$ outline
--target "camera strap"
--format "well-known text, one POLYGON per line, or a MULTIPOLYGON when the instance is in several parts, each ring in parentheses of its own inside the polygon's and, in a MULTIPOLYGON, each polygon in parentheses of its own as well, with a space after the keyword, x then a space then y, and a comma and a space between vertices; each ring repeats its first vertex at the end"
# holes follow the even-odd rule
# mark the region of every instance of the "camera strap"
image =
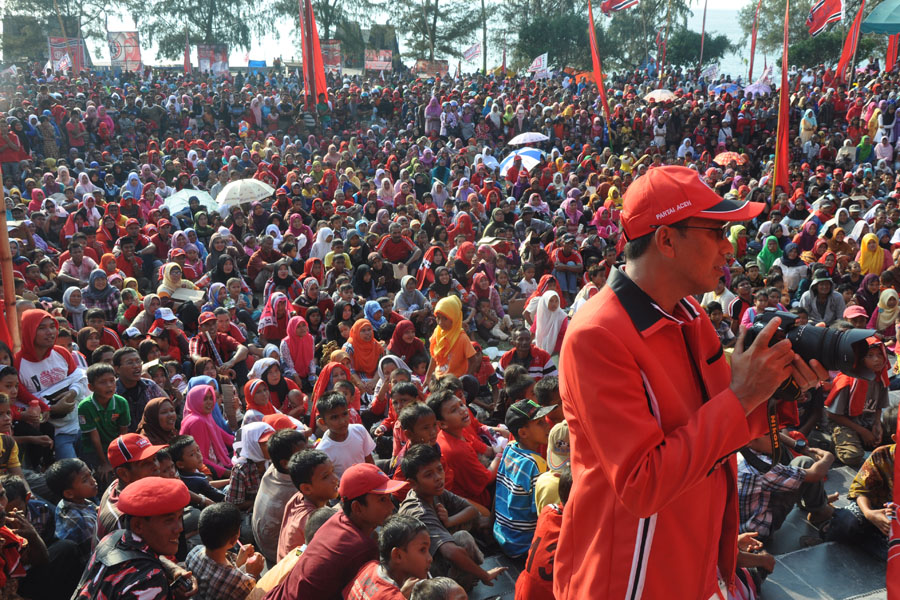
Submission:
POLYGON ((778 462, 780 462, 782 451, 782 446, 778 437, 778 423, 776 411, 777 401, 773 396, 767 403, 767 418, 768 434, 770 439, 772 450, 771 454, 773 463, 769 464, 762 460, 746 446, 739 451, 746 462, 760 473, 766 473, 778 462))

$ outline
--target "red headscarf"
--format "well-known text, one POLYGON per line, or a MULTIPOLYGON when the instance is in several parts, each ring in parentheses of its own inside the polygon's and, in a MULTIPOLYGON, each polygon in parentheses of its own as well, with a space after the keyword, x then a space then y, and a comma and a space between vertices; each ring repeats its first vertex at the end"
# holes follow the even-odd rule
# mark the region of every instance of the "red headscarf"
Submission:
MULTIPOLYGON (((345 366, 338 362, 328 362, 319 375, 314 387, 311 405, 310 423, 313 428, 317 416, 316 401, 320 398, 327 392, 331 383, 332 373, 337 367, 345 373, 346 381, 350 381, 351 375, 350 370, 345 366)), ((361 406, 358 389, 354 399, 355 406, 351 405, 350 408, 359 411, 361 406)))
POLYGON ((313 336, 309 333, 301 337, 296 333, 297 329, 300 324, 307 324, 306 320, 301 316, 295 316, 290 319, 287 329, 287 342, 294 369, 300 377, 305 377, 309 375, 309 366, 314 357, 314 341, 313 336))
POLYGON ((397 324, 392 335, 388 348, 389 353, 399 357, 408 363, 415 355, 425 353, 424 343, 419 339, 415 337, 412 343, 407 343, 402 339, 405 333, 411 331, 415 332, 415 325, 409 319, 404 319, 397 324))

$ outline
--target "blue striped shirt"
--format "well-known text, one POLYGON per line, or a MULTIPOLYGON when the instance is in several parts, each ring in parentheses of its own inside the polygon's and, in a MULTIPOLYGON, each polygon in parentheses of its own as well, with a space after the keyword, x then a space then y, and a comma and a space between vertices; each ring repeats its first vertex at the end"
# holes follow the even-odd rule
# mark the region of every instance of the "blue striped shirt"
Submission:
POLYGON ((496 478, 495 522, 493 528, 494 535, 505 554, 514 558, 525 555, 531 544, 538 517, 534 493, 536 481, 539 475, 547 470, 546 462, 540 455, 524 448, 514 441, 507 445, 504 450, 496 478))

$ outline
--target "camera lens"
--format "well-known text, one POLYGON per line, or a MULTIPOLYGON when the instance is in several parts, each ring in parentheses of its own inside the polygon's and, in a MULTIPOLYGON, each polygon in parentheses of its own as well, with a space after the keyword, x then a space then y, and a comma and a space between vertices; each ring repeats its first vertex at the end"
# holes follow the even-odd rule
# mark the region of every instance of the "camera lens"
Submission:
POLYGON ((867 338, 874 335, 875 331, 866 329, 853 329, 842 332, 827 328, 808 326, 791 328, 787 333, 787 338, 791 341, 793 349, 805 361, 816 359, 829 371, 839 371, 847 375, 872 381, 876 374, 865 367, 863 359, 868 351, 867 338))

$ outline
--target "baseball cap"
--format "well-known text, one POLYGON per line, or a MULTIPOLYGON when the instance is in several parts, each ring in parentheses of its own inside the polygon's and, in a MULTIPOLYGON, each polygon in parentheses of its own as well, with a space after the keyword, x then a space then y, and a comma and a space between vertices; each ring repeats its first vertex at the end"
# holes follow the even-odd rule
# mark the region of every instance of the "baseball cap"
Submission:
POLYGON ((265 415, 262 420, 273 428, 266 431, 259 438, 259 442, 265 442, 278 431, 285 429, 292 429, 305 434, 306 428, 299 420, 282 413, 277 414, 265 415))
POLYGON ((166 478, 153 476, 144 478, 130 484, 122 491, 116 504, 116 509, 123 514, 140 517, 147 517, 171 514, 183 510, 190 502, 190 493, 184 482, 176 478, 166 478))
POLYGON ((174 258, 180 256, 186 256, 186 251, 182 248, 176 248, 171 251, 171 258, 174 258))
POLYGON ((544 407, 532 400, 519 400, 510 406, 507 411, 505 417, 505 424, 510 432, 515 436, 520 428, 524 427, 527 423, 541 418, 552 412, 557 407, 553 406, 544 407))
POLYGON ((154 445, 145 437, 136 433, 128 433, 115 438, 109 445, 107 450, 108 460, 111 466, 115 468, 129 462, 137 462, 153 456, 161 449, 165 447, 164 445, 154 445))
POLYGON ((348 468, 341 477, 339 488, 339 494, 342 499, 348 499, 357 498, 369 493, 390 494, 401 490, 409 486, 408 482, 392 480, 379 468, 375 465, 370 463, 358 463, 348 468))
POLYGON ((209 311, 204 311, 199 317, 198 321, 201 325, 207 322, 216 320, 215 314, 209 311))
POLYGON ((172 321, 177 320, 173 312, 169 307, 163 307, 156 310, 155 315, 154 315, 156 319, 161 319, 167 321, 172 321))
POLYGON ((721 221, 743 221, 751 219, 761 213, 765 205, 736 198, 725 199, 718 195, 702 180, 697 172, 686 167, 674 166, 664 166, 650 170, 631 184, 624 194, 621 219, 626 240, 632 240, 651 233, 659 226, 670 225, 691 217, 698 217, 721 221))
POLYGON ((548 439, 547 462, 550 469, 555 471, 561 469, 569 463, 570 453, 569 428, 566 420, 554 425, 549 434, 548 439))
POLYGON ((858 305, 852 305, 847 307, 846 307, 843 313, 843 318, 848 320, 859 317, 864 317, 868 318, 868 315, 863 307, 858 305))
POLYGON ((140 330, 136 327, 129 327, 123 332, 122 337, 126 339, 133 339, 138 338, 143 336, 140 330))

